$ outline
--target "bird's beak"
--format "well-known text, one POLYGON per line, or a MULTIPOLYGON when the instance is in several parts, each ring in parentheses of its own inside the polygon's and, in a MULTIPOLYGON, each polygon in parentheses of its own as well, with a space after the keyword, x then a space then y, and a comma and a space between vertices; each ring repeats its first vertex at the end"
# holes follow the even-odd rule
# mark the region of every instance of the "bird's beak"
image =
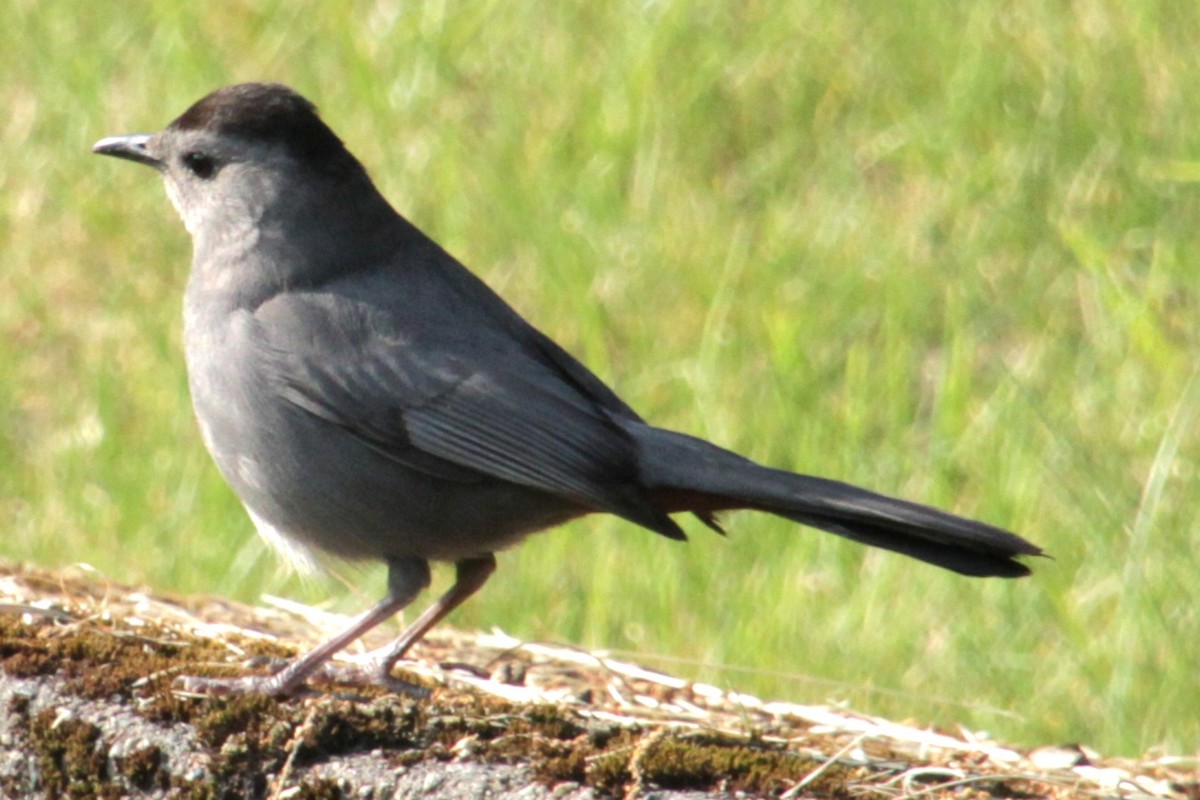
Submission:
POLYGON ((148 134, 135 134, 121 136, 107 137, 97 142, 92 149, 94 153, 116 157, 147 165, 159 170, 163 168, 163 162, 149 153, 146 146, 152 136, 148 134))

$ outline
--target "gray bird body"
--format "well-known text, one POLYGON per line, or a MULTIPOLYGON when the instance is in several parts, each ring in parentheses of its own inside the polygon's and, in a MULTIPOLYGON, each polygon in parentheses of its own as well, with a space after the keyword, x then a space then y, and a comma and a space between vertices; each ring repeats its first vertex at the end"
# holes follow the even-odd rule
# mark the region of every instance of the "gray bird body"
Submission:
MULTIPOLYGON (((649 512, 631 507, 636 476, 634 446, 597 398, 563 376, 576 374, 599 387, 599 381, 524 322, 490 290, 415 229, 403 225, 393 250, 304 287, 288 282, 253 291, 249 302, 236 294, 215 300, 209 284, 222 282, 224 260, 210 259, 194 269, 185 300, 185 337, 191 393, 206 442, 222 472, 256 518, 301 545, 351 558, 423 558, 451 560, 492 552, 538 530, 594 510, 609 510, 636 518, 649 512), (472 433, 455 435, 450 424, 473 427, 472 433), (503 452, 476 452, 489 445, 503 452)), ((229 262, 270 261, 251 246, 229 262)), ((607 406, 616 413, 625 410, 613 396, 607 406)))
POLYGON ((739 507, 763 510, 969 575, 1020 576, 1029 570, 1014 557, 1041 553, 1038 548, 1008 531, 836 482, 774 470, 695 438, 651 427, 587 369, 528 323, 464 267, 394 211, 306 100, 279 85, 251 84, 221 89, 200 101, 158 135, 104 139, 95 150, 152 165, 160 171, 194 241, 194 259, 185 301, 185 342, 191 393, 205 444, 266 537, 289 543, 303 561, 309 549, 350 558, 386 560, 397 575, 430 559, 476 564, 534 532, 588 513, 611 512, 670 538, 685 538, 670 514, 688 511, 715 528, 714 513, 739 507))

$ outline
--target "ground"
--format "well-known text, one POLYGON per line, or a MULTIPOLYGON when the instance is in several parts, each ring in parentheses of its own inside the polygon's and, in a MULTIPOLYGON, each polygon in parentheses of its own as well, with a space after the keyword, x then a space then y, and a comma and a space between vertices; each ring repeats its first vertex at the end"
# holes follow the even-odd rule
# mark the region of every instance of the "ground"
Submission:
POLYGON ((568 648, 522 643, 500 634, 474 635, 438 630, 404 666, 407 678, 429 690, 427 698, 327 683, 296 699, 198 697, 178 690, 174 680, 184 674, 229 674, 268 666, 320 638, 331 621, 314 611, 277 602, 274 608, 250 608, 213 600, 167 598, 129 590, 81 572, 61 575, 7 566, 0 575, 0 797, 284 798, 501 797, 577 799, 599 797, 1003 797, 1140 796, 1200 798, 1195 763, 1164 758, 1128 764, 1102 759, 1081 746, 1017 750, 969 734, 936 731, 858 715, 843 709, 768 702, 568 648))

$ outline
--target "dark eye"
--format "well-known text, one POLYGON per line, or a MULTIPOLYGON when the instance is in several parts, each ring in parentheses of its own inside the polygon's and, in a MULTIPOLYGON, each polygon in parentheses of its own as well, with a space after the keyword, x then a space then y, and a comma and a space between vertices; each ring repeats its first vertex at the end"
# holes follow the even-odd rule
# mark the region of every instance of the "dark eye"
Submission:
POLYGON ((216 164, 214 159, 206 154, 196 151, 184 154, 183 158, 183 162, 187 169, 199 178, 205 180, 213 176, 216 170, 216 164))

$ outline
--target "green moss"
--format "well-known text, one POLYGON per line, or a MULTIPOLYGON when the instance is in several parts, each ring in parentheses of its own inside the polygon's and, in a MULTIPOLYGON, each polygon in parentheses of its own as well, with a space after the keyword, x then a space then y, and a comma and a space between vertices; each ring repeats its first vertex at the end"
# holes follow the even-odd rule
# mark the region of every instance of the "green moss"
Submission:
POLYGON ((383 698, 367 703, 339 701, 320 704, 307 726, 297 758, 303 763, 320 755, 332 755, 378 749, 407 750, 418 745, 424 714, 413 701, 394 698, 383 698))
MULTIPOLYGON (((65 689, 82 697, 136 701, 137 712, 161 725, 191 724, 210 759, 206 778, 192 783, 168 774, 163 753, 152 745, 121 758, 113 775, 96 726, 48 711, 29 716, 29 700, 14 697, 8 711, 24 718, 49 797, 118 797, 129 787, 145 791, 164 790, 187 800, 265 796, 290 756, 296 768, 348 753, 381 751, 396 767, 463 756, 485 762, 529 764, 538 779, 550 785, 570 780, 618 796, 634 786, 771 793, 795 784, 817 766, 817 762, 756 738, 632 729, 586 721, 566 706, 514 705, 468 691, 440 688, 426 701, 388 694, 371 687, 355 687, 354 698, 337 695, 337 685, 321 686, 306 700, 281 701, 263 696, 181 697, 171 687, 176 675, 205 673, 229 652, 226 645, 147 625, 132 633, 112 624, 85 623, 46 634, 46 628, 0 618, 0 669, 26 676, 59 672, 66 676, 65 689)), ((856 771, 834 765, 809 787, 815 794, 842 796, 856 771)), ((316 781, 299 784, 299 796, 321 799, 343 795, 336 782, 316 781)), ((237 640, 237 647, 278 656, 280 650, 237 640)))
MULTIPOLYGON (((0 669, 14 676, 32 677, 60 672, 67 677, 67 689, 85 698, 132 697, 145 678, 158 676, 145 691, 168 686, 182 668, 198 673, 210 670, 209 664, 225 660, 229 651, 224 643, 198 638, 184 638, 177 632, 151 624, 142 625, 136 633, 112 623, 93 622, 53 636, 39 635, 42 626, 28 625, 9 617, 0 617, 0 669)), ((285 649, 255 640, 234 638, 233 643, 249 655, 286 656, 285 649)))
POLYGON ((142 791, 166 790, 169 785, 168 777, 164 769, 164 756, 160 748, 154 745, 150 745, 132 752, 122 759, 120 767, 122 773, 131 786, 142 791))
POLYGON ((29 741, 36 758, 45 796, 51 800, 66 798, 82 800, 86 798, 119 798, 123 793, 109 781, 106 750, 101 744, 99 727, 85 721, 62 716, 56 710, 46 709, 29 720, 29 741))
MULTIPOLYGON (((638 770, 646 784, 665 788, 721 789, 759 794, 778 790, 794 784, 810 773, 819 764, 812 759, 779 749, 714 739, 698 741, 668 736, 647 748, 639 761, 638 770)), ((844 794, 846 779, 853 776, 853 770, 835 766, 825 772, 809 786, 810 791, 822 797, 837 794, 840 788, 844 794)))
POLYGON ((36 639, 33 627, 25 625, 15 618, 7 616, 0 616, 0 665, 8 674, 18 677, 32 677, 53 673, 57 666, 44 645, 36 639))
POLYGON ((216 749, 223 747, 231 736, 260 729, 282 710, 278 702, 268 697, 252 695, 216 698, 204 705, 204 710, 191 720, 201 741, 216 749))

